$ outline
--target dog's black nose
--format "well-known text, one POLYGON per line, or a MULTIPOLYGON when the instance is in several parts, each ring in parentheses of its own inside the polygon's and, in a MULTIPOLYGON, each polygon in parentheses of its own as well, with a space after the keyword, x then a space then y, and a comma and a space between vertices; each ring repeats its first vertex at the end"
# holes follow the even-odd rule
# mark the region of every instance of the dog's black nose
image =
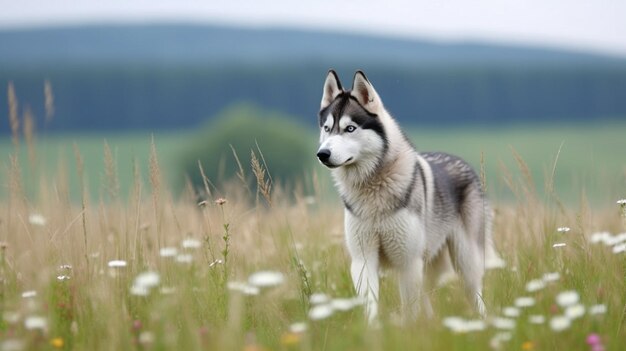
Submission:
POLYGON ((318 151, 317 156, 318 157, 320 161, 325 162, 330 158, 331 153, 329 149, 322 149, 318 151))

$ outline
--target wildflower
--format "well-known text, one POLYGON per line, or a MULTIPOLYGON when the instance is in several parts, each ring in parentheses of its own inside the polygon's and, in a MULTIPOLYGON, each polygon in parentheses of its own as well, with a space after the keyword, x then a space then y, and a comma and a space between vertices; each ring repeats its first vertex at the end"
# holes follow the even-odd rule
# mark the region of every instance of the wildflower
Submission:
POLYGON ((201 247, 201 242, 195 239, 191 238, 186 238, 188 239, 183 240, 181 246, 186 249, 196 249, 201 247))
POLYGON ((280 285, 284 282, 284 277, 282 273, 274 271, 260 271, 253 274, 248 278, 248 282, 250 285, 262 288, 263 287, 268 287, 280 285))
POLYGON ((137 285, 144 286, 146 287, 151 288, 159 284, 160 281, 160 277, 158 273, 150 271, 139 274, 135 279, 135 284, 137 285))
POLYGON ((554 272, 552 273, 545 273, 542 278, 543 281, 547 283, 548 282, 552 282, 557 281, 560 279, 560 275, 558 272, 554 272))
POLYGON ((523 343, 522 344, 522 350, 526 350, 526 351, 535 349, 534 348, 534 343, 531 341, 527 341, 523 343))
POLYGON ((557 228, 557 232, 562 233, 566 233, 570 231, 570 228, 565 226, 563 227, 559 227, 557 228))
POLYGON ((224 198, 220 198, 222 197, 219 198, 215 200, 215 204, 220 205, 220 206, 225 204, 228 201, 224 198))
POLYGON ((328 296, 328 295, 321 293, 315 293, 310 296, 310 303, 314 305, 318 304, 322 304, 326 303, 330 301, 330 299, 328 296))
POLYGON ((564 316, 554 316, 550 321, 550 328, 554 331, 559 332, 564 330, 570 327, 571 323, 571 321, 568 317, 564 316))
POLYGON ((591 346, 592 350, 593 351, 604 351, 604 347, 602 343, 601 339, 599 335, 595 333, 592 333, 588 335, 586 339, 586 343, 591 346))
POLYGON ((613 236, 608 232, 598 232, 591 235, 590 242, 594 244, 599 243, 605 243, 613 236))
POLYGON ((29 316, 24 320, 24 324, 25 328, 29 330, 33 330, 38 329, 43 331, 46 329, 47 325, 47 321, 44 317, 36 316, 29 316))
POLYGON ((545 283, 543 280, 541 280, 535 279, 537 280, 532 280, 527 283, 526 286, 526 291, 531 292, 535 292, 544 288, 546 284, 545 283))
POLYGON ((333 309, 341 311, 347 311, 363 303, 362 299, 358 297, 354 297, 356 298, 338 298, 334 299, 330 302, 333 309))
POLYGON ((193 262, 193 256, 189 254, 180 254, 176 256, 176 262, 185 264, 189 264, 193 262))
POLYGON ((57 275, 57 280, 62 281, 69 280, 70 278, 70 276, 64 275, 59 275, 58 277, 57 275))
POLYGON ((589 314, 591 315, 595 315, 604 314, 607 312, 607 308, 606 305, 602 304, 597 304, 589 307, 589 314))
POLYGON ((600 343, 601 342, 600 337, 598 334, 594 333, 590 334, 589 334, 586 339, 586 343, 589 345, 595 345, 600 343))
POLYGON ((293 333, 302 333, 306 331, 307 330, 307 326, 305 322, 297 322, 290 325, 289 330, 293 333))
POLYGON ((125 267, 127 266, 127 262, 123 260, 113 260, 108 262, 108 267, 113 268, 120 268, 125 267))
POLYGON ((481 331, 486 329, 486 325, 484 321, 480 320, 465 320, 459 317, 448 317, 444 319, 443 324, 447 327, 452 331, 456 333, 465 333, 472 332, 481 331))
POLYGON ((281 337, 281 344, 285 346, 290 347, 295 346, 299 344, 301 338, 301 334, 290 332, 286 332, 288 333, 284 333, 281 337))
POLYGON ((131 286, 130 292, 132 295, 139 296, 148 296, 149 294, 149 289, 145 287, 141 286, 140 286, 135 285, 131 286))
POLYGON ((138 339, 139 343, 143 345, 150 344, 154 342, 154 335, 152 332, 148 331, 142 331, 139 335, 138 339))
POLYGON ((40 214, 35 214, 30 214, 28 219, 30 224, 40 226, 45 226, 47 222, 46 218, 40 214))
POLYGON ((615 245, 612 250, 612 251, 614 254, 618 254, 621 253, 626 252, 626 243, 622 243, 622 244, 615 245))
POLYGON ((490 341, 490 345, 492 349, 500 349, 501 343, 504 341, 508 341, 512 338, 512 334, 509 332, 502 332, 495 334, 490 341))
POLYGON ((558 304, 559 305, 563 307, 570 306, 575 304, 578 303, 579 299, 579 295, 576 291, 570 290, 572 291, 566 291, 562 292, 557 295, 556 300, 558 304))
POLYGON ((507 330, 511 330, 515 328, 515 320, 506 318, 497 317, 492 320, 492 324, 495 328, 500 329, 507 330))
POLYGON ((575 304, 568 306, 565 310, 565 314, 569 319, 573 320, 583 316, 585 312, 585 307, 581 304, 575 304))
POLYGON ((543 324, 545 321, 545 317, 542 315, 530 315, 529 318, 529 322, 532 324, 543 324))
POLYGON ((227 286, 229 290, 239 291, 245 295, 257 295, 260 293, 260 289, 258 287, 249 285, 245 283, 241 282, 228 282, 227 286))
POLYGON ((133 321, 132 329, 136 331, 140 330, 143 326, 142 322, 138 319, 133 321))
POLYGON ((64 347, 64 340, 60 337, 56 337, 50 340, 51 347, 52 346, 55 348, 60 349, 64 347))
POLYGON ((334 311, 331 305, 327 304, 320 304, 322 305, 317 305, 312 308, 311 309, 308 314, 309 318, 313 320, 321 320, 330 317, 333 313, 334 311))
POLYGON ((556 243, 551 246, 554 248, 558 248, 565 247, 566 245, 566 243, 556 243))
POLYGON ((158 273, 150 271, 146 272, 143 272, 136 277, 130 290, 131 294, 139 296, 145 296, 149 295, 151 289, 156 286, 160 283, 160 277, 158 273))
POLYGON ((616 203, 621 206, 626 206, 626 199, 621 199, 616 202, 616 203))
POLYGON ((64 270, 72 270, 72 265, 66 264, 62 265, 61 266, 60 264, 59 269, 64 270))
POLYGON ((37 296, 37 292, 33 290, 28 290, 30 291, 24 291, 21 296, 23 297, 21 298, 30 298, 35 297, 37 296))
POLYGON ((515 300, 515 306, 519 308, 530 307, 534 305, 535 303, 535 299, 531 297, 520 297, 515 300))
POLYGON ((165 247, 160 249, 159 253, 161 257, 172 257, 176 256, 178 251, 176 247, 165 247))
POLYGON ((518 308, 514 307, 505 307, 503 310, 503 315, 507 317, 514 318, 519 316, 520 314, 520 312, 518 308))
POLYGON ((216 260, 210 263, 208 267, 210 268, 214 266, 219 264, 223 264, 223 261, 220 259, 216 259, 216 260))

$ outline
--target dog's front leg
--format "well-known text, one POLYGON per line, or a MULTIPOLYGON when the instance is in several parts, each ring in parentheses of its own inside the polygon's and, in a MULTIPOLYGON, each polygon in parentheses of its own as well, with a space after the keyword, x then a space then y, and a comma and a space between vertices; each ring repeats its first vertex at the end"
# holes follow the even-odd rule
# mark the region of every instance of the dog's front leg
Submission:
POLYGON ((417 259, 407 264, 407 266, 400 270, 398 279, 402 313, 403 324, 407 324, 413 322, 417 319, 422 291, 424 264, 422 259, 417 259))
POLYGON ((370 325, 375 323, 378 311, 377 305, 379 293, 379 282, 378 271, 379 267, 378 256, 373 253, 353 260, 351 266, 351 275, 357 294, 364 299, 367 318, 370 325))

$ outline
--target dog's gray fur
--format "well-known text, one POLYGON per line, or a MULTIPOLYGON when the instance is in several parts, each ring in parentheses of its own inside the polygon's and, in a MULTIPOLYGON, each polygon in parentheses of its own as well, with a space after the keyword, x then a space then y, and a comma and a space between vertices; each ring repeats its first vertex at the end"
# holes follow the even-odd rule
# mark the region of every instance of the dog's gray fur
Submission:
POLYGON ((345 232, 348 250, 352 259, 351 274, 357 293, 365 299, 367 316, 370 322, 376 320, 379 289, 379 268, 388 267, 398 271, 400 293, 404 322, 412 321, 417 317, 421 302, 427 315, 433 314, 427 294, 423 293, 423 278, 426 273, 426 286, 432 286, 440 275, 448 271, 451 261, 464 282, 467 295, 482 316, 487 312, 482 297, 482 281, 487 261, 499 261, 492 244, 491 235, 492 213, 478 177, 471 167, 460 158, 443 153, 418 153, 383 105, 372 85, 361 71, 356 72, 351 90, 344 90, 335 72, 330 70, 325 81, 319 116, 320 131, 320 145, 317 155, 321 162, 329 167, 345 207, 345 232))

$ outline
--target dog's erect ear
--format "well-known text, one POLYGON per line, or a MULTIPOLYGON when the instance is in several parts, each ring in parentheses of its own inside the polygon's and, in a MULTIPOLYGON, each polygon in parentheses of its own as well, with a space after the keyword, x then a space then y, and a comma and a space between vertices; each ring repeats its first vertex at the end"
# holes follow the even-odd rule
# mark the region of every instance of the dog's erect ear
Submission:
POLYGON ((328 73, 324 84, 322 100, 321 101, 321 110, 331 104, 334 99, 343 91, 341 84, 335 71, 331 69, 328 73))
POLYGON ((363 72, 359 70, 355 74, 352 88, 351 95, 359 101, 364 108, 370 112, 376 114, 382 106, 382 102, 376 91, 363 72))

